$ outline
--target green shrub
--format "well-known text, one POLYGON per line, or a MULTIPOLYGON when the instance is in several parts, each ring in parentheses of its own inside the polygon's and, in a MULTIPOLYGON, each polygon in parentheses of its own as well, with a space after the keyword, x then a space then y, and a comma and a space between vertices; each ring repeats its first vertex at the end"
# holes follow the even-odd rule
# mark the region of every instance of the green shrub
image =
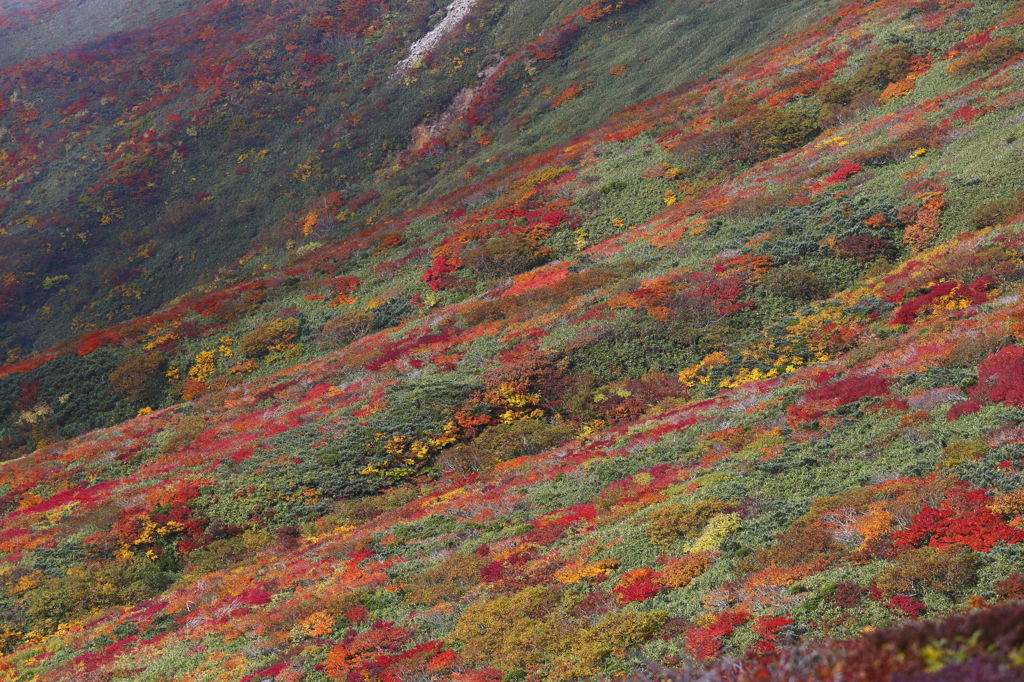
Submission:
POLYGON ((771 108, 761 110, 747 122, 755 154, 761 158, 768 158, 804 145, 818 135, 821 129, 816 120, 806 112, 771 108))
POLYGON ((168 586, 173 580, 174 575, 161 570, 157 563, 142 555, 138 555, 128 560, 111 560, 73 566, 63 575, 43 579, 39 584, 26 592, 23 598, 29 617, 37 621, 51 619, 54 623, 65 622, 95 610, 117 605, 135 603, 156 594, 168 586))
POLYGON ((647 612, 620 611, 609 614, 593 626, 580 629, 572 639, 568 652, 554 660, 549 680, 564 680, 593 679, 600 676, 602 661, 612 655, 620 659, 626 658, 627 649, 643 643, 655 635, 668 619, 667 614, 661 611, 647 612))
POLYGON ((802 266, 791 265, 770 270, 764 277, 760 284, 762 288, 771 294, 799 301, 812 301, 826 296, 829 292, 829 288, 822 278, 812 271, 802 266))
POLYGON ((711 518, 729 509, 729 505, 721 500, 712 499, 689 503, 678 503, 660 507, 649 514, 647 532, 650 541, 655 544, 667 544, 680 537, 695 538, 711 518))
POLYGON ((450 602, 457 601, 481 582, 480 570, 491 561, 486 558, 470 552, 457 552, 450 555, 427 570, 420 572, 409 582, 405 596, 406 601, 411 604, 426 606, 432 606, 442 602, 450 602))
POLYGON ((160 446, 161 453, 168 453, 183 449, 192 443, 206 428, 207 420, 199 415, 181 416, 172 430, 166 431, 160 446))
POLYGON ((186 572, 192 574, 199 575, 228 568, 252 553, 251 548, 247 546, 241 534, 232 537, 215 540, 207 545, 189 552, 186 565, 186 572))
POLYGON ((846 82, 832 81, 822 86, 818 92, 818 98, 822 104, 833 105, 840 105, 844 106, 850 104, 858 93, 857 89, 851 84, 846 82))
POLYGON ((982 459, 989 453, 989 447, 984 441, 976 440, 974 441, 959 441, 951 444, 944 448, 941 466, 945 468, 951 468, 966 462, 974 462, 982 459))
POLYGON ((968 217, 968 224, 975 229, 980 229, 1004 224, 1024 211, 1024 191, 1012 197, 993 201, 976 207, 968 217))
POLYGON ((849 81, 832 81, 821 87, 818 92, 820 107, 819 117, 822 125, 831 126, 860 109, 877 103, 877 93, 890 83, 902 79, 908 71, 910 66, 911 52, 904 46, 896 46, 873 54, 862 64, 849 81))
POLYGON ((463 611, 452 634, 453 639, 462 643, 461 649, 465 660, 471 664, 492 665, 506 671, 518 668, 529 670, 539 668, 551 654, 565 649, 568 632, 559 620, 555 608, 562 597, 559 588, 533 585, 512 595, 476 602, 463 611))

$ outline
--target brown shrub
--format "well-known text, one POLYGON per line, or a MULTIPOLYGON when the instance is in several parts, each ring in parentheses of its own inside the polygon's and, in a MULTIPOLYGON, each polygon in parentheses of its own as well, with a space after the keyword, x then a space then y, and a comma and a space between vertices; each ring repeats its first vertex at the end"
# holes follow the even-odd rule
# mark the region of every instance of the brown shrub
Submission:
POLYGON ((108 378, 112 389, 132 401, 142 401, 158 389, 164 378, 164 371, 166 364, 166 357, 158 351, 149 353, 133 353, 124 357, 110 374, 108 378))
POLYGON ((927 546, 901 554, 897 563, 883 570, 876 580, 876 586, 886 595, 901 594, 911 596, 922 596, 927 590, 950 594, 972 584, 975 580, 976 560, 971 552, 963 551, 952 554, 927 546))
POLYGON ((929 147, 929 141, 925 138, 914 137, 891 142, 885 142, 869 149, 859 151, 851 156, 851 161, 867 166, 880 166, 906 159, 917 150, 929 147))
POLYGON ((956 75, 987 70, 1000 66, 1022 51, 1014 36, 1002 36, 995 39, 987 45, 975 52, 951 63, 947 68, 948 73, 956 75))
POLYGON ((667 587, 674 589, 685 587, 691 583, 694 579, 704 573, 710 567, 712 562, 711 557, 708 553, 701 552, 690 554, 670 562, 660 574, 657 581, 667 587))
POLYGON ((206 428, 206 419, 200 415, 190 415, 181 417, 175 425, 174 429, 170 434, 163 442, 161 449, 161 453, 170 453, 184 448, 191 444, 206 428))
POLYGON ((374 315, 366 312, 350 312, 338 316, 328 321, 321 330, 317 338, 317 342, 332 347, 340 348, 370 333, 374 329, 376 319, 374 315))
POLYGON ((298 337, 301 324, 297 318, 292 317, 274 319, 262 324, 254 330, 241 338, 238 345, 239 350, 244 356, 252 358, 259 358, 266 355, 274 349, 292 342, 298 337))
POLYGON ((880 90, 890 83, 897 81, 904 77, 908 72, 912 55, 907 47, 900 45, 877 52, 866 59, 851 79, 851 85, 859 90, 880 90))
POLYGON ((457 601, 481 582, 480 571, 490 561, 474 553, 458 552, 448 555, 445 559, 429 569, 418 574, 408 583, 405 598, 408 603, 418 605, 432 605, 442 602, 457 601))
POLYGON ((775 546, 769 549, 760 551, 751 558, 743 561, 753 571, 770 564, 788 567, 814 562, 829 562, 838 556, 843 550, 842 546, 836 541, 829 529, 822 523, 812 520, 797 521, 789 530, 777 536, 775 546))
POLYGON ((506 237, 495 238, 467 252, 463 258, 464 265, 482 276, 509 276, 521 273, 536 267, 547 260, 547 256, 525 237, 521 235, 511 235, 506 237))
POLYGON ((838 243, 837 247, 840 256, 851 260, 870 261, 886 257, 892 249, 890 241, 886 239, 869 235, 852 235, 844 238, 838 243))
POLYGON ((761 281, 760 286, 772 294, 801 301, 811 301, 827 296, 829 292, 828 287, 822 278, 812 271, 800 266, 786 266, 770 270, 761 281))
POLYGON ((859 603, 868 590, 853 582, 845 581, 836 585, 831 596, 834 602, 842 608, 849 608, 859 603))
POLYGON ((521 456, 536 454, 565 442, 575 435, 575 428, 567 423, 550 424, 537 419, 523 419, 511 423, 490 426, 471 442, 458 444, 444 451, 438 456, 437 465, 441 471, 466 474, 486 469, 499 462, 521 456))
POLYGON ((968 219, 968 224, 975 229, 980 229, 1004 224, 1024 212, 1024 191, 1011 198, 1001 199, 978 206, 973 210, 968 219))

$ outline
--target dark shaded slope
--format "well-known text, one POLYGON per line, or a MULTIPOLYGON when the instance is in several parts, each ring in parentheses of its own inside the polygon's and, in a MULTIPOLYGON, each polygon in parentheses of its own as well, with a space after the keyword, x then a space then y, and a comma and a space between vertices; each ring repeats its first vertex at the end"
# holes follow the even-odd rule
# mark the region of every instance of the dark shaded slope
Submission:
MULTIPOLYGON (((451 190, 467 180, 586 131, 622 107, 703 74, 773 38, 812 8, 818 14, 832 5, 805 1, 771 2, 501 3, 480 0, 468 22, 446 37, 425 64, 400 75, 396 66, 411 45, 443 16, 446 3, 375 3, 222 2, 197 3, 189 13, 12 66, 4 73, 0 121, 7 131, 0 141, 1 270, 7 274, 0 286, 0 350, 21 355, 156 308, 252 251, 262 251, 258 262, 281 263, 288 240, 301 236, 303 219, 330 192, 340 193, 333 212, 316 224, 316 240, 330 241, 451 190)), ((49 22, 73 12, 85 28, 105 17, 88 3, 62 6, 36 24, 6 29, 13 39, 52 29, 49 22)), ((103 4, 107 27, 134 26, 149 20, 130 5, 103 4)), ((55 49, 74 39, 56 30, 55 49)))

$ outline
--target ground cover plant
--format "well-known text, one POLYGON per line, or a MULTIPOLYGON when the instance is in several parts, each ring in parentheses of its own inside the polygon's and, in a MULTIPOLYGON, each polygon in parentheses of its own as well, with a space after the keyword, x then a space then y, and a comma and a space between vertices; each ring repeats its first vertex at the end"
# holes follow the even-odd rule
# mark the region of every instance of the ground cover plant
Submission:
MULTIPOLYGON (((423 56, 403 64, 409 45, 453 11, 446 3, 386 3, 196 3, 144 30, 8 67, 2 76, 40 93, 66 92, 67 73, 151 63, 167 97, 147 109, 129 80, 69 111, 28 106, 22 93, 0 109, 34 154, 8 152, 6 223, 10 328, 27 329, 0 370, 0 674, 11 680, 133 680, 1018 679, 1024 660, 1020 599, 1024 597, 1024 176, 1024 13, 1016 2, 893 1, 780 4, 740 53, 725 45, 670 73, 666 59, 639 45, 651 25, 675 27, 678 37, 755 3, 597 2, 476 4, 468 21, 423 56), (121 271, 98 279, 51 240, 98 242, 95 265, 121 271), (104 157, 74 174, 57 143, 104 157), (277 204, 246 204, 257 175, 277 204), (166 276, 180 281, 172 301, 153 294, 166 276), (77 336, 64 321, 93 314, 77 336)), ((0 31, 44 30, 51 8, 0 12, 0 31)))

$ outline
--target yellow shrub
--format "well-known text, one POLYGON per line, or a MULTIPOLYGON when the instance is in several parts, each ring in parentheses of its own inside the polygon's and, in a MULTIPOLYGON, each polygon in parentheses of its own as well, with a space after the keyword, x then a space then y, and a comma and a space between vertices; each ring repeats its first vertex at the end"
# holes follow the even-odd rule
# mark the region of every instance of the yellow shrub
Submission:
POLYGON ((712 517, 726 509, 728 505, 720 500, 711 499, 692 503, 683 503, 667 505, 654 510, 648 517, 648 525, 647 534, 653 544, 667 544, 680 537, 694 538, 701 532, 703 527, 712 517))

